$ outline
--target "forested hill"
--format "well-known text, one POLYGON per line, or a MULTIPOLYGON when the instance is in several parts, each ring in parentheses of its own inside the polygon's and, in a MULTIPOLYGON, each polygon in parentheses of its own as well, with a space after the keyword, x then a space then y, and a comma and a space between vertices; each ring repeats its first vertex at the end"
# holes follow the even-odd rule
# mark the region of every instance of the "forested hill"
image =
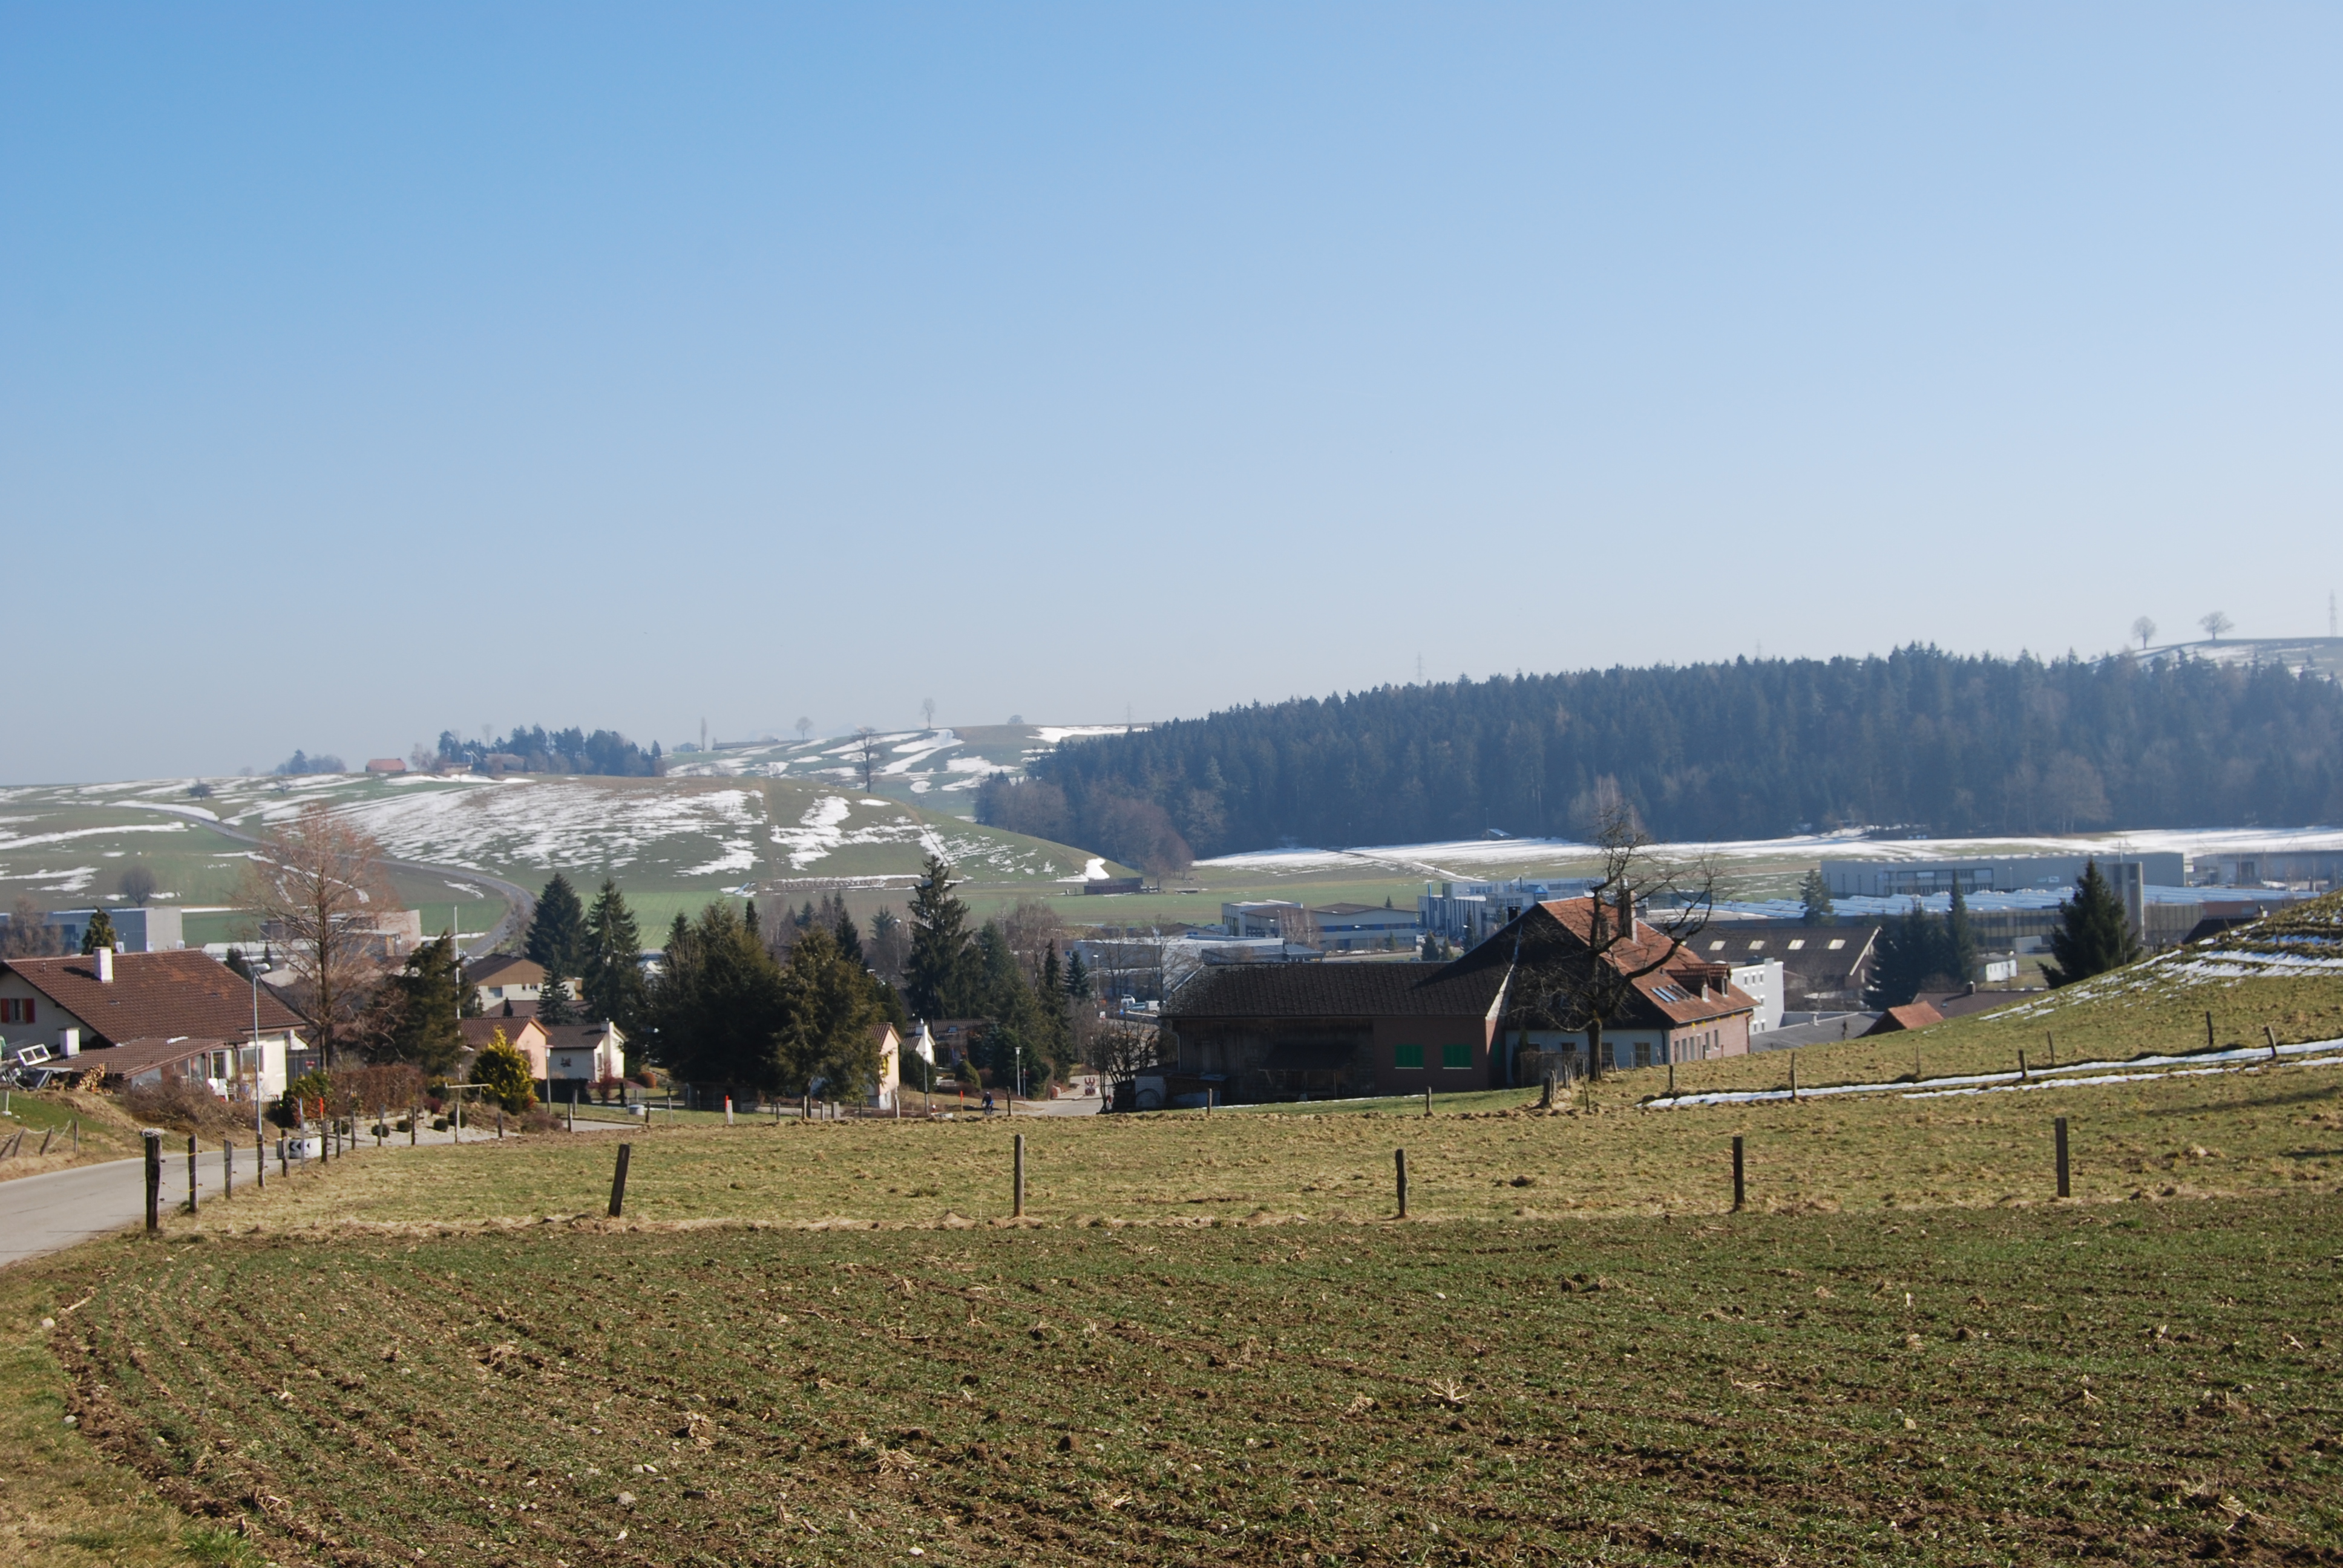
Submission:
POLYGON ((1037 762, 1033 783, 991 787, 980 804, 991 819, 1168 869, 1183 857, 1279 846, 1404 843, 1482 835, 1566 836, 1577 829, 1599 779, 1613 779, 1655 834, 1675 839, 1765 837, 1829 826, 1906 824, 1949 835, 2220 825, 2293 825, 2343 819, 2343 688, 2328 678, 2205 662, 1965 658, 1916 646, 1882 657, 1631 668, 1404 687, 1233 709, 1141 732, 1073 741, 1037 762))

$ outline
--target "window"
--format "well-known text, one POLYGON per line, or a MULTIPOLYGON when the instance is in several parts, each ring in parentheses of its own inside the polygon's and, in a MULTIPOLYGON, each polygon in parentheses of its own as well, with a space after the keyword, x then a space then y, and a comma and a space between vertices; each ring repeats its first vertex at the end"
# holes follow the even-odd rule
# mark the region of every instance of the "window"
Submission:
POLYGON ((1726 944, 1723 939, 1712 940, 1708 949, 1713 952, 1722 950, 1726 944))
POLYGON ((1444 1044, 1442 1048, 1442 1061, 1443 1070, 1469 1070, 1473 1064, 1473 1048, 1468 1043, 1461 1044, 1444 1044))
POLYGON ((1805 945, 1805 939, 1792 939, 1787 945, 1787 950, 1794 951, 1801 950, 1805 945))
POLYGON ((1637 1041, 1634 1047, 1634 1065, 1639 1068, 1645 1068, 1652 1065, 1652 1047, 1648 1041, 1637 1041))
POLYGON ((1424 1048, 1419 1044, 1403 1044, 1394 1047, 1394 1068, 1402 1070, 1422 1070, 1424 1065, 1424 1048))
POLYGON ((1836 951, 1845 945, 1845 939, 1831 939, 1827 945, 1827 950, 1836 951))
POLYGON ((1766 945, 1766 940, 1763 939, 1751 940, 1748 950, 1752 952, 1763 951, 1766 945))

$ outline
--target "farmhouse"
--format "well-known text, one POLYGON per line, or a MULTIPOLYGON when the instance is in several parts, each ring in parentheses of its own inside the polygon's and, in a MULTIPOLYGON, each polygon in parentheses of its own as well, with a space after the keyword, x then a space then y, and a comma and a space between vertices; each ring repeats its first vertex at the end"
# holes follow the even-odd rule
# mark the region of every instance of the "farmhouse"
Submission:
POLYGON ((604 1022, 591 1024, 540 1026, 545 1035, 545 1082, 549 1101, 559 1102, 580 1101, 589 1097, 594 1084, 624 1075, 624 1035, 613 1023, 604 1022))
MULTIPOLYGON (((1315 965, 1238 965, 1205 967, 1172 991, 1162 1012, 1164 1067, 1181 1078, 1202 1080, 1231 1102, 1493 1088, 1523 1081, 1523 1052, 1585 1057, 1586 1032, 1548 1029, 1531 993, 1589 951, 1590 900, 1575 899, 1533 904, 1480 946, 1445 965, 1365 962, 1315 965)), ((1636 921, 1633 934, 1603 960, 1623 971, 1655 966, 1629 982, 1626 1001, 1604 1028, 1606 1065, 1624 1067, 1746 1053, 1755 1001, 1730 983, 1730 969, 1675 947, 1649 922, 1636 921)))
POLYGON ((264 987, 256 992, 246 981, 196 950, 153 953, 97 952, 75 957, 12 959, 0 963, 0 1031, 13 1046, 36 1041, 50 1045, 59 1057, 101 1052, 138 1040, 206 1040, 216 1052, 233 1045, 231 1058, 211 1064, 226 1070, 199 1075, 217 1081, 224 1095, 281 1094, 287 1078, 287 1055, 305 1060, 309 1048, 300 1036, 301 1020, 264 987))

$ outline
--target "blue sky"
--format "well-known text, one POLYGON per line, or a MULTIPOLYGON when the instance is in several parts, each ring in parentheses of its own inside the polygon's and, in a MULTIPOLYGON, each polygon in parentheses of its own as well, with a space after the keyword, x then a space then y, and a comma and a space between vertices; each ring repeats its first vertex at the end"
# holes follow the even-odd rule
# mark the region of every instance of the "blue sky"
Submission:
POLYGON ((913 721, 929 695, 944 723, 1145 719, 1435 675, 1894 647, 2104 650, 2143 612, 2176 631, 2220 608, 2247 634, 2320 633, 2343 572, 2343 205, 2342 11, 2312 5, 1232 6, 0 6, 0 479, 14 658, 0 779, 91 779, 268 767, 297 747, 381 756, 454 727, 584 723, 651 739, 913 721))

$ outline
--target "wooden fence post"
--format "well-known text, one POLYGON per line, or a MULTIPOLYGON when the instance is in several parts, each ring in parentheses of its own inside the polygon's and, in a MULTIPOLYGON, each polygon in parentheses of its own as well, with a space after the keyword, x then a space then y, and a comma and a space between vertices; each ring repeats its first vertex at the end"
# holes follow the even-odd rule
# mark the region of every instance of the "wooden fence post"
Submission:
POLYGON ((2270 1059, 2275 1062, 2278 1058, 2278 1042, 2276 1036, 2274 1027, 2266 1023, 2265 1031, 2270 1053, 2270 1059))
POLYGON ((159 1198, 161 1184, 161 1133, 159 1130, 146 1130, 143 1133, 145 1155, 146 1199, 146 1230, 151 1233, 159 1230, 159 1198))
POLYGON ((223 1139, 223 1198, 233 1198, 233 1141, 223 1139))
POLYGON ((1018 1133, 1013 1138, 1013 1197, 1012 1218, 1022 1218, 1024 1211, 1025 1186, 1025 1134, 1018 1133))
POLYGON ((1737 1212, 1745 1207, 1745 1200, 1744 1137, 1735 1135, 1732 1142, 1734 1201, 1733 1209, 1737 1212))
POLYGON ((2022 1081, 2030 1081, 2030 1075, 2026 1051, 2021 1048, 2017 1052, 2019 1075, 2022 1081))
POLYGON ((1404 1219, 1408 1217, 1408 1183, 1405 1151, 1402 1148, 1395 1150, 1395 1174, 1398 1218, 1404 1219))
POLYGON ((1428 1084, 1424 1091, 1424 1115, 1429 1119, 1433 1115, 1433 1092, 1431 1088, 1428 1084))
POLYGON ((2056 1118, 2054 1127, 2056 1175, 2056 1191, 2058 1198, 2065 1199, 2070 1197, 2068 1130, 2066 1118, 2056 1118))
POLYGON ((630 1158, 631 1143, 621 1141, 618 1148, 616 1165, 608 1207, 608 1216, 614 1219, 621 1217, 625 1188, 630 1158))
POLYGON ((2212 1011, 2207 1010, 2205 1014, 2207 1047, 2208 1050, 2216 1049, 2216 1037, 2212 1011))
POLYGON ((199 1178, 198 1166, 199 1145, 197 1136, 191 1132, 187 1141, 187 1171, 189 1184, 189 1211, 192 1217, 197 1211, 199 1178))
POLYGON ((256 1130, 256 1188, 265 1191, 266 1155, 265 1136, 256 1130))
POLYGON ((1798 1102, 1799 1097, 1797 1077, 1797 1051, 1794 1050, 1790 1052, 1789 1079, 1790 1098, 1793 1103, 1798 1102))

